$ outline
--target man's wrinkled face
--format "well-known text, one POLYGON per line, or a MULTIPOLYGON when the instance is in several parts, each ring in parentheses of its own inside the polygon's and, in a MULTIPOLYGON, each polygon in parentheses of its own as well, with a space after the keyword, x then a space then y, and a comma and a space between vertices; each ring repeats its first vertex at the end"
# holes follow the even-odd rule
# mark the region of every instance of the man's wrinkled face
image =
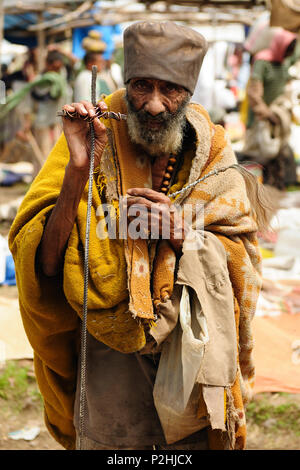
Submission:
POLYGON ((176 154, 180 149, 182 144, 183 132, 186 121, 185 117, 186 107, 190 98, 189 92, 181 86, 165 81, 156 79, 134 78, 128 83, 126 99, 128 108, 128 114, 127 121, 129 134, 133 142, 142 146, 149 155, 156 156, 167 153, 172 153, 176 154))

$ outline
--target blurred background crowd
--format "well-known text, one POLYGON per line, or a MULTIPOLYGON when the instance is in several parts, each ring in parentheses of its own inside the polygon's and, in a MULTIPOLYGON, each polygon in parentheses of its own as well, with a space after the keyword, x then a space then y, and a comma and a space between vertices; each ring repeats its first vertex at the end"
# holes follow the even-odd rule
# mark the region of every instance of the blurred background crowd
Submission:
MULTIPOLYGON (((300 91, 300 45, 297 34, 280 27, 270 27, 270 12, 263 11, 252 25, 227 25, 223 27, 193 26, 208 39, 209 46, 192 100, 201 104, 208 110, 213 121, 226 127, 233 144, 238 160, 246 165, 265 183, 280 189, 299 184, 298 165, 300 153, 299 125, 300 121, 299 95, 300 91)), ((97 25, 73 29, 71 38, 57 41, 54 35, 43 47, 36 45, 10 47, 9 53, 2 53, 1 78, 5 85, 5 104, 0 105, 0 162, 12 163, 21 159, 31 161, 34 177, 37 173, 61 132, 61 118, 56 117, 63 104, 90 99, 91 69, 93 64, 98 66, 97 98, 107 95, 123 86, 122 32, 127 23, 108 27, 97 25)))
MULTIPOLYGON (((21 154, 24 162, 24 151, 34 166, 34 176, 36 175, 61 132, 61 118, 57 118, 57 113, 64 104, 85 100, 90 100, 91 92, 91 70, 93 65, 97 65, 98 75, 96 91, 98 99, 111 93, 123 86, 122 65, 115 61, 113 52, 107 53, 108 45, 102 38, 101 32, 96 29, 91 29, 76 48, 76 54, 70 50, 71 42, 55 43, 48 44, 43 51, 43 60, 41 68, 39 58, 41 52, 38 47, 28 48, 24 53, 12 55, 9 62, 2 63, 2 80, 5 84, 6 96, 5 103, 0 111, 1 138, 2 161, 11 162, 18 160, 21 154)), ((116 46, 114 53, 118 50, 116 46)))

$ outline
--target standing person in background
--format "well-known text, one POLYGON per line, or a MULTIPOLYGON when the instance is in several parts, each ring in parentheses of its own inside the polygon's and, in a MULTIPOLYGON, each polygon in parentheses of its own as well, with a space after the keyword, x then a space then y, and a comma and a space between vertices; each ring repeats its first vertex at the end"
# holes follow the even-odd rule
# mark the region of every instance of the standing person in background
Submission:
POLYGON ((40 78, 49 73, 54 81, 51 85, 36 85, 31 92, 31 96, 33 104, 34 118, 32 126, 35 137, 45 159, 61 133, 61 125, 56 112, 61 108, 62 104, 65 100, 66 88, 66 81, 60 72, 64 64, 62 54, 57 51, 50 51, 47 56, 44 74, 40 78))
POLYGON ((113 92, 123 87, 124 85, 123 79, 122 72, 120 65, 115 62, 111 59, 107 59, 105 62, 105 66, 104 70, 100 73, 100 77, 106 82, 112 92, 113 92))
POLYGON ((98 70, 98 77, 96 85, 96 96, 98 100, 102 94, 108 95, 113 91, 105 80, 102 75, 105 70, 106 65, 103 55, 107 47, 105 42, 101 40, 101 34, 97 31, 91 30, 86 38, 84 38, 82 42, 82 47, 87 51, 83 59, 84 68, 79 73, 74 84, 74 101, 89 100, 90 98, 90 94, 92 75, 91 71, 93 65, 96 65, 98 70))
MULTIPOLYGON (((21 69, 16 70, 12 73, 8 74, 6 78, 6 90, 11 92, 16 93, 26 86, 29 83, 33 82, 36 78, 38 74, 37 67, 37 48, 33 48, 28 51, 26 59, 21 69)), ((8 132, 9 140, 15 136, 22 141, 27 141, 26 135, 27 131, 31 129, 32 119, 32 100, 29 92, 22 100, 19 106, 17 106, 14 114, 9 118, 9 127, 8 132)))
POLYGON ((65 78, 66 82, 66 100, 72 101, 73 97, 73 87, 76 76, 76 69, 80 61, 73 53, 68 51, 57 43, 48 45, 48 52, 52 51, 56 51, 60 53, 64 61, 64 64, 59 73, 65 78))
MULTIPOLYGON (((75 81, 74 86, 74 101, 77 102, 84 100, 89 100, 90 94, 92 75, 92 66, 95 64, 100 72, 105 68, 105 62, 103 58, 102 53, 96 52, 87 52, 84 58, 85 69, 80 72, 75 81)), ((96 96, 98 100, 102 94, 109 95, 111 91, 107 84, 98 74, 98 77, 96 85, 96 96)))
MULTIPOLYGON (((239 159, 252 159, 264 166, 264 182, 282 189, 288 184, 296 182, 296 172, 293 152, 288 143, 291 121, 291 115, 289 107, 289 100, 284 95, 286 85, 290 78, 288 70, 290 63, 285 60, 293 55, 297 40, 297 35, 288 31, 276 28, 273 35, 269 48, 260 51, 253 57, 251 74, 247 88, 247 95, 249 106, 246 127, 245 145, 239 159), (262 123, 267 123, 272 133, 281 139, 277 152, 272 156, 269 151, 269 147, 266 143, 261 146, 258 141, 263 133, 262 123)), ((272 135, 269 137, 271 143, 272 135)))

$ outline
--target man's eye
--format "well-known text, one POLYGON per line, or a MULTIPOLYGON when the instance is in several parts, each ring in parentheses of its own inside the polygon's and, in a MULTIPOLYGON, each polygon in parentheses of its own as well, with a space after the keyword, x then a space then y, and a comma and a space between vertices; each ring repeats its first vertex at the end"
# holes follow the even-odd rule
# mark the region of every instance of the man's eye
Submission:
POLYGON ((138 89, 143 90, 147 88, 148 86, 147 82, 142 80, 141 80, 139 81, 138 81, 134 83, 134 87, 136 87, 138 89))
POLYGON ((166 91, 170 92, 175 91, 177 91, 178 87, 175 84, 171 83, 167 83, 165 86, 166 91))

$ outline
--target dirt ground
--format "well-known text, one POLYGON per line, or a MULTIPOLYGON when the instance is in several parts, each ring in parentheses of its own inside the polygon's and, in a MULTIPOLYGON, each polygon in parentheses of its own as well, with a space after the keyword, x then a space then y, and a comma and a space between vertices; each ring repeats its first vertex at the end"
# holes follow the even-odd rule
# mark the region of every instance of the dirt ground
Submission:
MULTIPOLYGON (((18 360, 16 370, 12 370, 5 399, 3 392, 3 366, 0 370, 0 450, 64 450, 61 446, 54 440, 47 430, 44 423, 42 402, 38 392, 33 370, 32 360, 18 360), (39 434, 33 441, 19 440, 13 440, 9 437, 9 433, 28 427, 37 427, 41 428, 39 434), (16 371, 27 369, 26 385, 18 394, 16 390, 21 387, 16 371)), ((299 450, 300 446, 300 394, 263 393, 256 395, 252 404, 252 411, 248 416, 248 431, 247 450, 299 450), (289 421, 291 417, 291 404, 296 414, 292 426, 289 421), (262 402, 270 408, 268 412, 261 406, 262 402), (277 410, 285 411, 279 420, 277 410)))
MULTIPOLYGON (((1 187, 0 185, 0 204, 5 204, 17 199, 25 194, 28 187, 29 187, 28 184, 20 182, 16 184, 9 187, 1 187)), ((10 229, 11 223, 10 221, 3 220, 2 221, 0 217, 0 234, 3 236, 7 236, 10 229)))
MULTIPOLYGON (((43 410, 41 401, 29 393, 22 402, 21 408, 17 398, 13 397, 6 399, 0 398, 0 450, 64 450, 52 437, 47 430, 43 418, 43 410), (19 440, 14 440, 8 437, 10 433, 26 428, 39 427, 40 431, 37 437, 31 441, 27 441, 23 439, 19 440)), ((36 390, 36 382, 32 373, 30 388, 31 391, 36 390)), ((27 366, 32 370, 32 360, 25 360, 23 361, 17 361, 27 366)))

